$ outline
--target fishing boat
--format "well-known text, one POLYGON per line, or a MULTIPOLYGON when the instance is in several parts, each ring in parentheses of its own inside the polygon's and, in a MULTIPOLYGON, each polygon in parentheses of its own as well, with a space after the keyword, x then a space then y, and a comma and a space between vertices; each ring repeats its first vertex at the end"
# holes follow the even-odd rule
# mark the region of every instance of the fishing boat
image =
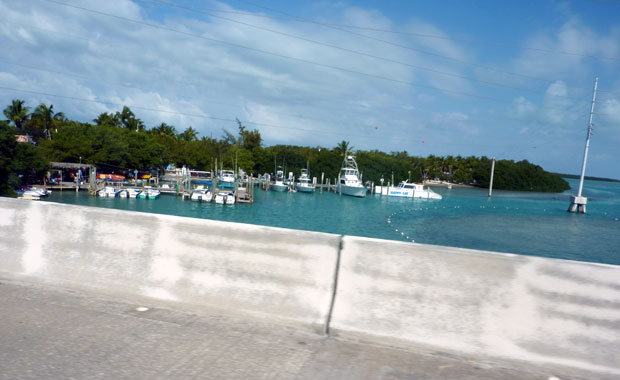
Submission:
POLYGON ((283 169, 282 171, 280 166, 276 172, 275 178, 274 182, 270 184, 270 188, 272 191, 283 192, 287 191, 289 190, 289 186, 285 181, 283 169))
POLYGON ((311 193, 315 191, 315 185, 312 183, 307 169, 302 169, 298 184, 297 182, 295 186, 295 187, 297 191, 307 193, 311 193))
POLYGON ((410 183, 407 181, 401 181, 397 187, 391 186, 377 186, 375 192, 381 195, 384 195, 396 197, 415 198, 432 199, 436 199, 438 200, 443 199, 441 195, 436 193, 429 188, 420 183, 410 183))
POLYGON ((366 197, 367 189, 362 183, 356 161, 352 155, 346 155, 343 162, 340 175, 339 190, 342 194, 357 197, 366 197))
POLYGON ((210 189, 206 189, 201 186, 198 186, 192 193, 190 198, 192 201, 201 202, 211 202, 213 198, 213 194, 210 189))
POLYGON ((149 186, 145 186, 144 190, 137 195, 137 198, 142 199, 155 199, 160 195, 160 191, 149 186))
POLYGON ((234 205, 235 203, 235 191, 221 190, 216 193, 214 200, 215 199, 215 204, 219 204, 234 205))
POLYGON ((98 192, 98 196, 101 197, 111 197, 113 198, 118 196, 121 190, 117 188, 111 186, 107 186, 98 192))
POLYGON ((233 171, 231 170, 222 170, 219 175, 218 178, 218 186, 223 187, 234 187, 235 180, 235 176, 233 171))

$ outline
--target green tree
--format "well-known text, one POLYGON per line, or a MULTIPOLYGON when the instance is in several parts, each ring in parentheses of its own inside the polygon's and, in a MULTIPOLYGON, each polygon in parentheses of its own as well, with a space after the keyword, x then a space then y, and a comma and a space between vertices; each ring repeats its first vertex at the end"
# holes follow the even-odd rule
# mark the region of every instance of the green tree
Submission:
POLYGON ((251 152, 260 147, 262 143, 262 137, 259 131, 255 129, 251 131, 247 130, 245 126, 243 126, 240 120, 236 119, 238 125, 239 131, 239 143, 247 150, 251 152))
POLYGON ((350 146, 350 142, 348 141, 343 140, 334 148, 335 152, 342 156, 346 155, 346 154, 354 149, 354 147, 350 146))
POLYGON ((49 167, 49 163, 37 148, 33 145, 29 143, 16 143, 14 132, 7 122, 3 121, 0 124, 0 196, 16 196, 14 188, 20 185, 22 181, 28 181, 42 178, 49 167))
POLYGON ((119 127, 121 126, 121 122, 119 118, 118 113, 114 114, 113 114, 105 112, 100 114, 97 118, 93 119, 93 121, 96 125, 112 127, 119 127))
POLYGON ((17 178, 14 173, 14 159, 16 152, 16 145, 17 145, 13 129, 6 121, 0 121, 0 196, 16 196, 16 192, 12 188, 17 185, 17 178))
POLYGON ((5 116, 6 116, 10 123, 12 123, 19 132, 23 132, 26 121, 30 118, 30 107, 24 107, 25 102, 24 100, 14 99, 11 104, 5 108, 3 112, 5 116))
POLYGON ((178 136, 179 140, 188 142, 197 140, 198 136, 198 132, 190 126, 181 133, 178 136))
POLYGON ((43 123, 45 137, 49 140, 51 140, 51 134, 50 129, 53 128, 56 122, 64 121, 66 120, 65 115, 61 112, 55 113, 53 109, 54 107, 52 103, 49 107, 43 103, 36 107, 31 117, 43 123))
POLYGON ((177 132, 175 127, 162 122, 162 123, 151 129, 150 132, 156 135, 163 136, 167 136, 176 137, 177 132))

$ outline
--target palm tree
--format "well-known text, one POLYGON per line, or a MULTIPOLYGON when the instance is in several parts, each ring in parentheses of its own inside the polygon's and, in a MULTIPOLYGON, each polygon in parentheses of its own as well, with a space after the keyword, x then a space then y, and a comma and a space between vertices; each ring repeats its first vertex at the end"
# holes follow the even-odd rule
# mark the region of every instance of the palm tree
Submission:
POLYGON ((335 151, 341 155, 339 156, 343 156, 354 149, 354 147, 352 146, 350 146, 350 142, 343 140, 334 148, 335 151))
POLYGON ((193 141, 197 140, 198 132, 195 130, 190 126, 183 132, 178 135, 179 140, 186 141, 193 141))
POLYGON ((13 99, 12 104, 6 107, 3 112, 7 118, 20 132, 23 131, 24 123, 29 119, 30 115, 29 111, 31 107, 24 107, 25 100, 13 99))
POLYGON ((125 125, 125 127, 131 130, 139 131, 144 130, 145 126, 143 122, 139 119, 135 118, 132 118, 128 119, 124 125, 125 125))
POLYGON ((176 135, 176 128, 173 126, 162 122, 162 123, 155 127, 151 129, 151 132, 156 134, 160 136, 170 136, 175 137, 176 135))
POLYGON ((93 120, 97 125, 115 127, 119 127, 120 125, 120 121, 118 115, 118 113, 114 114, 113 114, 105 112, 100 114, 97 118, 93 119, 93 120))
POLYGON ((32 117, 37 119, 43 122, 44 128, 44 133, 47 138, 51 141, 51 134, 50 129, 52 128, 56 121, 64 121, 66 118, 62 112, 54 113, 53 108, 53 103, 48 107, 42 102, 35 110, 32 117))

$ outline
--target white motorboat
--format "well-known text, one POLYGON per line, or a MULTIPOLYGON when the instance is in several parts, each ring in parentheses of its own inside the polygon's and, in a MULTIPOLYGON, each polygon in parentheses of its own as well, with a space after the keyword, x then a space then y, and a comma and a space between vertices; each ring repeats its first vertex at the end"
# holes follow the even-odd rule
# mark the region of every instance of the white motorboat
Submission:
POLYGON ((375 188, 375 192, 381 195, 384 195, 396 197, 416 198, 431 199, 442 199, 441 195, 436 193, 429 188, 420 183, 408 183, 408 181, 401 181, 397 187, 391 186, 378 186, 375 188))
POLYGON ((209 189, 205 189, 200 187, 195 189, 192 193, 190 198, 192 201, 203 202, 211 202, 213 198, 213 194, 209 189))
POLYGON ((33 187, 29 187, 31 188, 25 191, 29 191, 34 194, 35 193, 39 194, 42 197, 50 195, 52 191, 45 188, 33 187))
POLYGON ((133 188, 128 188, 130 189, 125 189, 120 192, 120 197, 123 198, 137 198, 138 194, 140 194, 141 190, 133 188))
POLYGON ((218 191, 215 196, 215 203, 220 204, 234 205, 235 203, 235 195, 234 191, 218 191))
POLYGON ((357 197, 366 197, 367 189, 362 183, 356 161, 352 155, 346 155, 342 165, 340 176, 339 190, 342 194, 357 197))
POLYGON ((118 196, 121 190, 112 186, 107 186, 103 188, 105 189, 99 190, 98 195, 100 197, 111 197, 113 198, 118 196))
POLYGON ((315 185, 312 183, 308 173, 308 169, 302 169, 301 174, 299 178, 299 182, 295 185, 296 190, 300 192, 309 193, 313 193, 315 190, 315 185))
POLYGON ((29 189, 25 189, 27 190, 21 190, 17 191, 19 198, 23 199, 34 200, 40 200, 42 196, 40 192, 35 190, 29 189))
POLYGON ((222 170, 219 175, 218 178, 218 186, 225 187, 225 186, 229 186, 234 187, 235 180, 235 176, 233 171, 231 170, 222 170))
POLYGON ((140 192, 137 196, 137 198, 144 199, 155 199, 160 195, 160 191, 149 186, 145 186, 144 190, 140 192))
POLYGON ((284 192, 289 190, 289 185, 285 182, 284 173, 281 169, 280 166, 276 172, 275 179, 275 181, 269 185, 271 191, 284 192))

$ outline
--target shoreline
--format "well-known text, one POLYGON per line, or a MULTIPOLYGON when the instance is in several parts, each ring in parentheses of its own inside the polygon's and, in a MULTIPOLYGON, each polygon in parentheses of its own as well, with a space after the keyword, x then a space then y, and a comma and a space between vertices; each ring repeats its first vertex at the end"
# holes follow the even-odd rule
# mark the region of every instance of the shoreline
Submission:
POLYGON ((454 183, 443 181, 428 180, 423 182, 424 185, 430 186, 435 187, 433 186, 442 187, 448 187, 453 186, 451 187, 472 188, 479 188, 481 187, 471 185, 454 183))

